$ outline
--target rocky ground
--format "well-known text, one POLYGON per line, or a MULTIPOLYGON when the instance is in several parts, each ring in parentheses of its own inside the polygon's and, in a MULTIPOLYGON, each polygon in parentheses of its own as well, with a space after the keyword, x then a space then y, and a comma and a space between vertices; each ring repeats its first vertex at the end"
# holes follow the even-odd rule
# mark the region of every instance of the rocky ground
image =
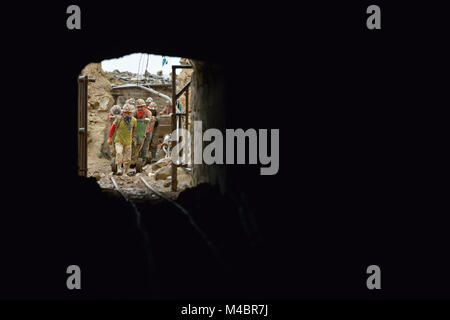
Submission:
POLYGON ((119 187, 130 199, 137 200, 144 200, 158 198, 145 185, 141 180, 141 176, 153 187, 167 196, 174 199, 178 196, 179 192, 183 191, 191 186, 191 180, 190 169, 178 168, 177 175, 178 185, 177 192, 171 192, 171 163, 166 159, 162 159, 156 163, 152 164, 147 164, 140 173, 136 173, 135 169, 130 169, 129 175, 117 175, 112 172, 109 160, 104 158, 93 161, 88 161, 88 175, 96 178, 98 183, 103 189, 114 190, 115 188, 111 178, 113 176, 119 187))

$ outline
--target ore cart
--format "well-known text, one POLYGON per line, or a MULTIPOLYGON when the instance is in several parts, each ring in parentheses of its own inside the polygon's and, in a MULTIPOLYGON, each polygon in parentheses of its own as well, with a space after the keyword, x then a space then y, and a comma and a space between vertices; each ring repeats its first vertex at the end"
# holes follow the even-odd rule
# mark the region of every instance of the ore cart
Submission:
MULTIPOLYGON (((144 154, 148 154, 152 152, 156 153, 158 150, 158 146, 162 144, 166 135, 170 135, 172 130, 171 121, 171 116, 167 114, 161 114, 156 117, 156 122, 151 124, 152 130, 148 143, 144 145, 141 155, 144 154)), ((147 162, 151 162, 151 158, 147 156, 147 162)))

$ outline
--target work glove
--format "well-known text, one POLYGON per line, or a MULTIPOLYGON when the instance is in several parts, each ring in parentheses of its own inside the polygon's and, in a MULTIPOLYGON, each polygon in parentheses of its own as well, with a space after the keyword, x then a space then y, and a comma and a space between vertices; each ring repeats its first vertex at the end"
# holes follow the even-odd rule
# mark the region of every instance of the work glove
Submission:
POLYGON ((133 146, 136 146, 137 144, 137 137, 135 136, 132 137, 132 142, 133 146))
POLYGON ((112 138, 108 138, 107 142, 110 146, 112 143, 112 138))

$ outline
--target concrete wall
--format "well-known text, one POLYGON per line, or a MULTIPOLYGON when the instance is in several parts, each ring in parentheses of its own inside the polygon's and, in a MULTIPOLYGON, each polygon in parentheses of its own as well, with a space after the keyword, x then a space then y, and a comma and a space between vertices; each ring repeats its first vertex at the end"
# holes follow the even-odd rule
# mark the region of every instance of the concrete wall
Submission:
MULTIPOLYGON (((223 70, 219 67, 213 64, 206 64, 201 62, 193 61, 194 67, 194 71, 191 84, 192 86, 190 101, 192 116, 191 121, 202 121, 202 130, 203 132, 209 128, 216 128, 225 133, 225 109, 226 98, 225 100, 224 75, 223 70)), ((202 164, 193 166, 193 181, 194 185, 205 182, 220 186, 220 191, 224 192, 226 184, 226 165, 208 165, 202 164)), ((194 131, 194 126, 191 126, 190 132, 192 137, 192 149, 193 151, 194 131)), ((203 143, 203 150, 205 143, 203 143)))

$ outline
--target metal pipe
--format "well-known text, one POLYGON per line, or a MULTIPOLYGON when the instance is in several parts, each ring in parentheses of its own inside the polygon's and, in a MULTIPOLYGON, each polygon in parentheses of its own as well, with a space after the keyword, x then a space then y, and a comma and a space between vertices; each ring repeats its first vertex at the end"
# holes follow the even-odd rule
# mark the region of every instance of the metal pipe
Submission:
POLYGON ((146 89, 147 90, 162 98, 166 99, 168 102, 172 104, 172 99, 168 96, 161 93, 151 88, 145 87, 146 89))

